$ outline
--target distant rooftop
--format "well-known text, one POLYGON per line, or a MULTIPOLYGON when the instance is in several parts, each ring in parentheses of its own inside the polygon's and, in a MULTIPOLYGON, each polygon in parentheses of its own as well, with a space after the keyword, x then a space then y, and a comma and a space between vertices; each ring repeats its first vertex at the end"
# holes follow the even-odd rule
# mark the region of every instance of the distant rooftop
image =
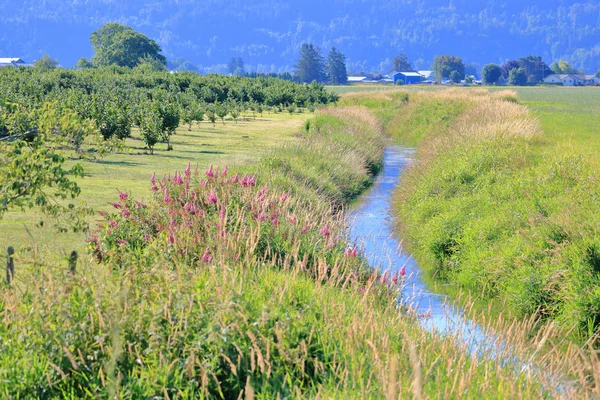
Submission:
POLYGON ((25 64, 25 62, 20 58, 0 58, 0 64, 25 64))

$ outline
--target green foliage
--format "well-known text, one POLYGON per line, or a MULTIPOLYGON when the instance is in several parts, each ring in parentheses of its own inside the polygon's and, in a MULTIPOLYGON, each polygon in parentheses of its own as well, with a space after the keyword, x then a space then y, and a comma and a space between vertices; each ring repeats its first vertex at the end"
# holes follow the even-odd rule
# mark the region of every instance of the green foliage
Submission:
POLYGON ((525 69, 521 68, 515 68, 510 71, 509 75, 508 82, 510 85, 519 86, 523 86, 527 84, 528 80, 528 78, 525 69))
POLYGON ((406 55, 407 54, 401 54, 393 58, 393 71, 402 72, 410 72, 414 71, 406 55))
POLYGON ((45 134, 38 134, 31 141, 17 140, 11 143, 0 142, 0 217, 10 209, 38 208, 45 214, 55 217, 59 230, 64 231, 70 228, 76 231, 86 230, 88 226, 85 219, 91 211, 84 206, 78 206, 68 201, 76 198, 80 193, 79 187, 71 178, 83 176, 83 170, 80 165, 75 165, 69 169, 64 168, 65 158, 49 146, 45 134))
POLYGON ((34 68, 35 68, 42 71, 49 70, 56 68, 58 64, 58 60, 56 59, 52 59, 48 54, 44 53, 44 54, 40 59, 35 61, 34 64, 34 68))
MULTIPOLYGON (((481 118, 468 113, 474 103, 463 108, 466 117, 461 120, 461 135, 453 135, 454 124, 440 130, 435 119, 429 119, 429 136, 422 136, 420 151, 425 155, 403 177, 403 184, 396 193, 396 204, 404 236, 422 265, 439 278, 501 304, 505 310, 520 316, 535 314, 543 320, 558 321, 566 330, 575 327, 574 335, 584 341, 596 334, 600 326, 597 304, 599 234, 596 199, 599 195, 595 182, 599 179, 592 164, 581 156, 569 151, 558 154, 542 154, 544 147, 535 136, 506 135, 477 131, 475 127, 481 118), (471 135, 466 120, 474 126, 471 135)), ((423 105, 412 110, 411 119, 427 120, 424 114, 430 114, 430 106, 423 105)), ((403 135, 412 136, 412 124, 397 124, 403 135)), ((510 105, 503 117, 503 122, 510 123, 510 110, 517 106, 510 105)), ((434 99, 424 99, 423 103, 434 103, 434 99)), ((512 131, 520 128, 513 124, 512 131)))
POLYGON ((160 46, 153 40, 142 34, 135 31, 129 27, 115 23, 107 23, 93 33, 90 39, 95 53, 92 59, 92 64, 97 67, 109 66, 113 65, 132 68, 143 62, 144 59, 151 59, 156 61, 162 65, 166 65, 166 58, 160 54, 161 50, 160 46))
POLYGON ((462 74, 455 70, 452 70, 449 75, 448 78, 454 83, 461 83, 459 82, 463 79, 464 75, 460 75, 462 74))
POLYGON ((436 76, 437 82, 442 82, 442 80, 447 78, 452 80, 456 82, 455 79, 458 79, 458 82, 464 78, 465 74, 465 67, 461 58, 459 57, 448 55, 441 55, 434 58, 433 70, 436 76), (454 79, 451 78, 451 73, 456 72, 453 75, 454 79))
POLYGON ((144 142, 149 149, 151 154, 154 154, 154 146, 163 138, 163 121, 160 114, 157 110, 151 108, 140 114, 139 127, 144 142))
POLYGON ((583 74, 583 71, 577 70, 571 66, 568 62, 563 60, 559 60, 558 62, 554 62, 550 67, 551 70, 556 74, 583 74))
POLYGON ((347 80, 346 59, 344 55, 338 51, 333 46, 327 58, 327 67, 328 83, 332 85, 342 85, 347 84, 347 80))
POLYGON ((300 82, 308 83, 315 82, 325 82, 325 63, 323 58, 320 53, 320 49, 309 43, 303 43, 300 49, 300 57, 295 67, 294 77, 300 82))
POLYGON ((482 72, 482 78, 483 84, 488 85, 492 85, 497 84, 502 74, 502 71, 500 66, 496 64, 488 64, 483 67, 482 72))

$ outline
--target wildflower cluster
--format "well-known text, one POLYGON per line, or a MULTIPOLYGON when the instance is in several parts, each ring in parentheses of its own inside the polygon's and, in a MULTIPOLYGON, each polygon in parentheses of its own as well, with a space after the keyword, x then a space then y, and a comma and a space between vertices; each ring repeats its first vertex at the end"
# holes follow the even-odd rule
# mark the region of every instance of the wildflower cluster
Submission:
POLYGON ((171 261, 182 262, 194 266, 223 262, 253 261, 260 260, 286 267, 293 265, 305 269, 315 275, 317 260, 324 260, 329 273, 334 267, 343 272, 359 270, 365 266, 357 256, 357 249, 347 250, 341 221, 337 221, 329 214, 323 215, 306 208, 289 193, 272 188, 267 184, 257 186, 257 173, 230 175, 226 166, 221 172, 212 166, 206 171, 202 172, 188 164, 183 172, 176 172, 159 180, 154 173, 150 179, 150 188, 154 195, 154 201, 147 205, 131 199, 127 193, 119 192, 119 201, 111 204, 116 211, 102 214, 104 218, 99 226, 98 234, 91 239, 90 247, 97 259, 106 261, 111 260, 121 265, 132 255, 149 257, 155 254, 167 255, 171 261))

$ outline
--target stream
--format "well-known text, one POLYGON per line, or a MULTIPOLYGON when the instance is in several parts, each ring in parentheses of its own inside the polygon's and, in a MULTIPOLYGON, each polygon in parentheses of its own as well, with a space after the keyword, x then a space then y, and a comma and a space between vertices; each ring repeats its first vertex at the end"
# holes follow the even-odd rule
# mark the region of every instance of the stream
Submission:
MULTIPOLYGON (((536 375, 544 375, 543 368, 517 354, 501 339, 464 315, 463 311, 449 303, 447 296, 433 292, 423 277, 424 273, 413 257, 402 250, 401 241, 397 235, 392 209, 392 198, 395 187, 401 183, 401 175, 412 159, 414 150, 398 146, 390 146, 385 149, 383 170, 376 179, 370 191, 363 196, 357 206, 349 212, 350 239, 363 250, 363 254, 371 267, 384 271, 389 270, 392 275, 404 266, 406 273, 399 303, 410 309, 417 315, 420 325, 429 332, 449 337, 455 337, 458 345, 464 346, 471 355, 475 355, 479 358, 498 359, 505 365, 510 365, 522 372, 529 371, 536 375)), ((550 379, 555 382, 545 390, 564 393, 570 385, 561 379, 550 379)))

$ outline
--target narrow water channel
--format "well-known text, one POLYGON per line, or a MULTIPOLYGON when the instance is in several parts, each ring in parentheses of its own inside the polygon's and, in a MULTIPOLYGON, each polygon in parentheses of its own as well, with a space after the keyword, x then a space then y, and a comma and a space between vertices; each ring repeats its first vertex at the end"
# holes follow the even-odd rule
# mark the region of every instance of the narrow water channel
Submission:
POLYGON ((423 328, 445 335, 460 335, 471 352, 489 350, 488 343, 495 342, 495 338, 487 337, 485 332, 479 325, 464 317, 460 310, 448 304, 446 296, 432 292, 423 278, 423 272, 413 257, 401 249, 401 242, 395 231, 393 215, 391 211, 391 202, 393 191, 397 184, 401 184, 401 174, 410 161, 415 151, 397 146, 386 147, 384 155, 384 167, 371 189, 362 199, 356 208, 350 212, 350 238, 361 247, 371 267, 394 273, 404 267, 406 271, 405 285, 402 291, 401 303, 416 312, 423 328))
POLYGON ((416 313, 423 329, 444 336, 456 338, 457 344, 465 347, 466 351, 479 358, 494 359, 504 366, 512 368, 518 372, 531 373, 538 378, 547 392, 569 397, 568 393, 574 386, 569 379, 555 375, 528 359, 526 355, 516 354, 506 342, 464 315, 462 310, 450 304, 447 297, 434 292, 425 281, 422 269, 410 254, 402 250, 401 241, 396 232, 393 214, 391 208, 393 192, 397 185, 402 185, 401 175, 412 159, 414 150, 398 146, 391 146, 386 148, 384 155, 384 166, 369 192, 363 196, 355 208, 349 212, 350 239, 363 250, 363 254, 372 267, 383 271, 388 270, 393 274, 404 266, 406 273, 400 304, 416 313))

